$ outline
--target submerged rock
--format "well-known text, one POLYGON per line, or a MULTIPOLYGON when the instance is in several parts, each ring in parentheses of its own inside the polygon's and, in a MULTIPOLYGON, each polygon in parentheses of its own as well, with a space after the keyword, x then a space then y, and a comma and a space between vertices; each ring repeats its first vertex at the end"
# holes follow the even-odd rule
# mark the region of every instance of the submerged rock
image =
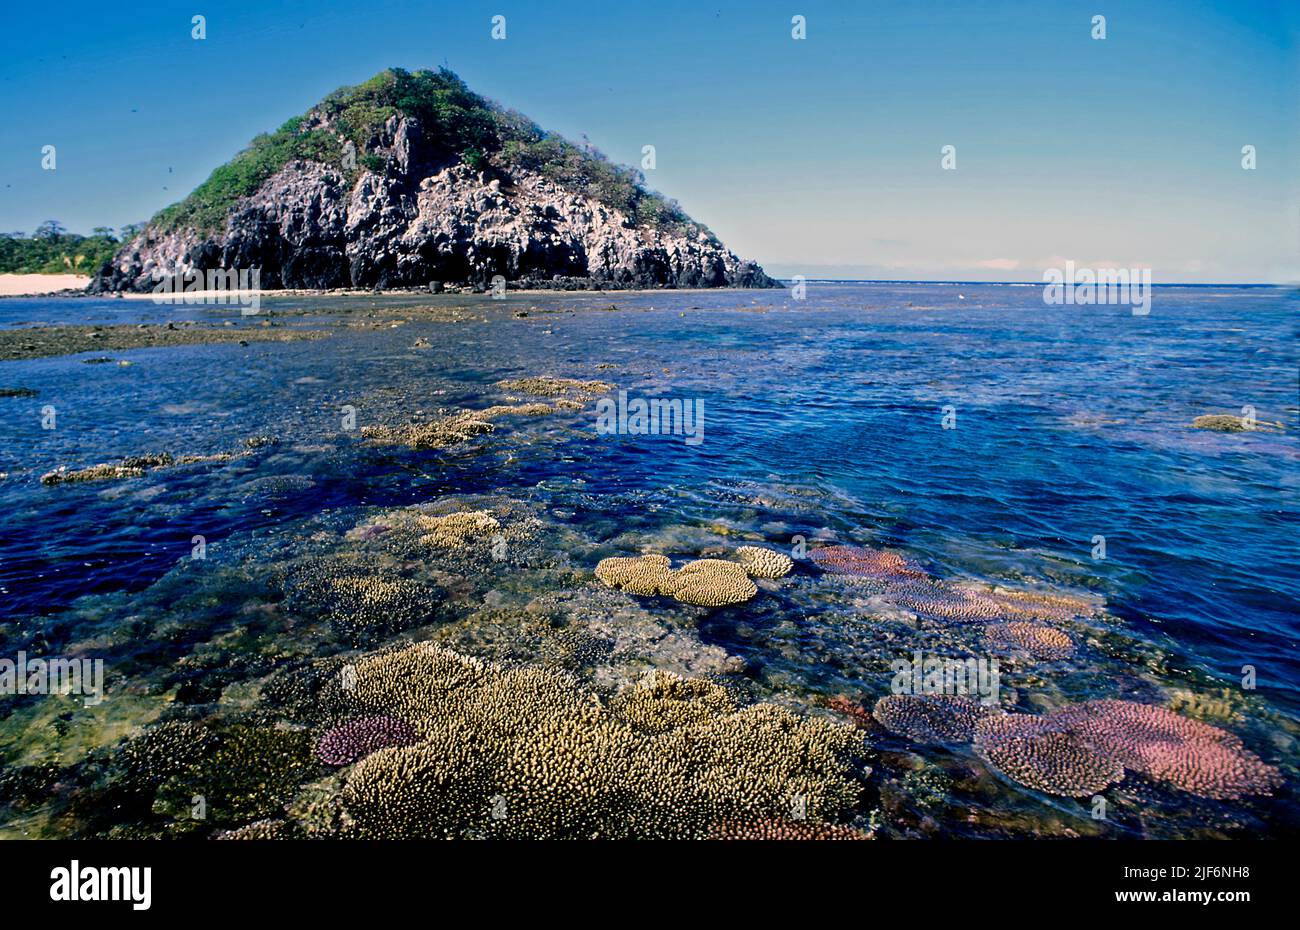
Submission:
POLYGON ((1252 420, 1241 416, 1216 414, 1197 416, 1192 423, 1193 428, 1222 432, 1280 431, 1284 428, 1282 424, 1265 421, 1252 420))

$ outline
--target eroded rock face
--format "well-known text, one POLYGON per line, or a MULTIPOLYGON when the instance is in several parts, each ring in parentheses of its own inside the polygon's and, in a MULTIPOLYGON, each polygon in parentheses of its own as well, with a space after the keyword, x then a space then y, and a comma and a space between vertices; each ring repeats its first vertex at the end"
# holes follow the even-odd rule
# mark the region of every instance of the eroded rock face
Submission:
POLYGON ((390 120, 378 147, 386 161, 381 170, 362 170, 351 183, 340 169, 309 161, 292 161, 231 209, 222 233, 208 236, 189 229, 164 233, 150 227, 125 246, 92 283, 91 291, 152 291, 156 272, 168 275, 216 269, 259 269, 262 288, 425 287, 432 283, 486 288, 498 274, 515 286, 581 288, 776 286, 757 264, 739 259, 706 230, 691 227, 672 232, 636 225, 630 217, 584 194, 567 191, 542 175, 520 169, 476 171, 462 162, 449 163, 424 142, 417 120, 404 117, 390 120))

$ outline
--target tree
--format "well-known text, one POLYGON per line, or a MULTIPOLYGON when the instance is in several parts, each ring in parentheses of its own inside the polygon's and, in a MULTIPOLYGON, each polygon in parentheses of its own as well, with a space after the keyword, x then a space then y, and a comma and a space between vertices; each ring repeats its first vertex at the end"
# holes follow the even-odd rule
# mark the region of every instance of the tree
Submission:
POLYGON ((56 240, 67 234, 67 230, 62 224, 55 220, 48 220, 38 226, 32 238, 56 240))

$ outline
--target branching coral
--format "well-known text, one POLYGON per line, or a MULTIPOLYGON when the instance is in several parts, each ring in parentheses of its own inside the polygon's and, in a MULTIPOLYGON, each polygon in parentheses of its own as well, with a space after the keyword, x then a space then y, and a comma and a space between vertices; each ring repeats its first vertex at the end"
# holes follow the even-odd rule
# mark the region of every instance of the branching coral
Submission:
POLYGON ((354 643, 362 644, 373 638, 388 635, 430 622, 436 617, 441 603, 440 591, 411 579, 373 574, 358 570, 354 565, 326 558, 306 560, 292 567, 285 578, 286 602, 291 609, 319 614, 326 618, 343 637, 354 643))
POLYGON ((189 810, 195 797, 202 798, 207 821, 216 824, 237 824, 280 815, 300 784, 314 775, 320 768, 313 758, 311 735, 305 731, 261 727, 240 724, 221 734, 216 749, 165 781, 159 793, 160 804, 176 813, 189 810))
POLYGON ((701 679, 686 679, 661 671, 651 671, 634 687, 620 692, 611 703, 611 710, 641 731, 658 733, 689 724, 700 723, 712 718, 732 712, 736 709, 735 702, 726 690, 717 684, 701 679))
POLYGON ((376 837, 449 836, 607 837, 622 836, 704 837, 720 821, 746 822, 786 817, 796 807, 815 823, 833 818, 854 805, 861 787, 856 776, 863 746, 852 728, 801 719, 779 707, 759 705, 738 710, 719 686, 654 673, 605 707, 563 675, 534 669, 505 669, 421 644, 403 650, 378 654, 359 661, 352 699, 365 711, 398 714, 414 723, 421 741, 410 747, 381 749, 350 771, 341 796, 361 835, 376 837))
POLYGON ((808 840, 858 841, 872 839, 871 834, 853 827, 834 824, 818 823, 796 820, 764 820, 760 821, 738 822, 725 821, 715 824, 709 831, 708 839, 721 840, 795 841, 808 840))

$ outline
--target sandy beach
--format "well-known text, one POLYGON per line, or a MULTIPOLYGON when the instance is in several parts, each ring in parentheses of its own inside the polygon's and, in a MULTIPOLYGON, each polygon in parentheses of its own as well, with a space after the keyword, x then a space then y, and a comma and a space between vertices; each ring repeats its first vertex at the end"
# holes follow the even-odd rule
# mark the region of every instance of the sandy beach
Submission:
POLYGON ((0 274, 0 296, 24 296, 48 294, 71 289, 84 289, 90 282, 89 276, 70 274, 0 274))

